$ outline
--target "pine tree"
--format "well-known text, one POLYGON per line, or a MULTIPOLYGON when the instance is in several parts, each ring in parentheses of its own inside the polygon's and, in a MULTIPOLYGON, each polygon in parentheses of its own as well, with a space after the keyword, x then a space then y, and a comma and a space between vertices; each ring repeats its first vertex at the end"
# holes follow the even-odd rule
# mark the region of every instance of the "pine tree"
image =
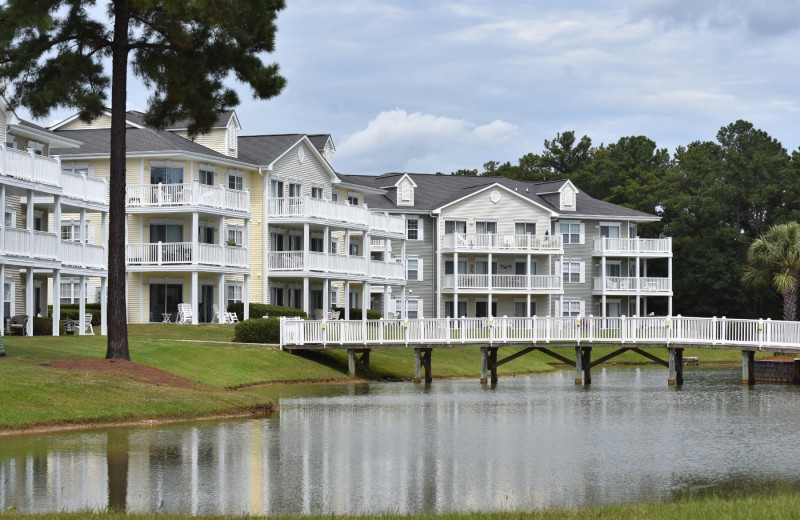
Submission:
POLYGON ((280 93, 285 84, 276 64, 264 65, 259 54, 273 52, 277 12, 284 8, 284 0, 186 0, 182 1, 114 0, 108 2, 105 19, 95 1, 75 0, 7 0, 0 8, 0 77, 5 81, 0 89, 13 106, 26 106, 34 118, 46 117, 56 107, 78 108, 80 119, 89 122, 104 112, 110 86, 112 123, 111 136, 108 265, 108 337, 107 358, 129 359, 125 286, 125 216, 126 98, 128 65, 152 92, 145 117, 146 124, 162 129, 180 119, 190 119, 189 136, 207 131, 215 121, 218 112, 239 104, 237 93, 224 83, 229 75, 250 86, 255 98, 268 99, 280 93), (111 58, 111 76, 103 65, 111 58))

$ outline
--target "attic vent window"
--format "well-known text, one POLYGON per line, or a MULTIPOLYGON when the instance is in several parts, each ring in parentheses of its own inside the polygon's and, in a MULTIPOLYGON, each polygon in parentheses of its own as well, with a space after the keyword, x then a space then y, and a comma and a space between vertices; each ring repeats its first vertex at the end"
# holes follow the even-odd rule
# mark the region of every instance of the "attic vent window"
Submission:
POLYGON ((501 195, 498 190, 493 190, 490 194, 490 200, 495 204, 499 203, 501 199, 501 195))
POLYGON ((574 205, 574 192, 570 189, 566 189, 564 192, 564 205, 566 206, 570 206, 574 205))
POLYGON ((305 151, 303 147, 301 146, 298 150, 298 161, 302 164, 305 160, 305 151))
POLYGON ((229 153, 236 153, 237 149, 238 139, 238 134, 236 124, 232 121, 228 129, 228 147, 229 153))
POLYGON ((406 201, 410 201, 411 199, 411 186, 407 183, 405 183, 401 185, 401 200, 406 201))

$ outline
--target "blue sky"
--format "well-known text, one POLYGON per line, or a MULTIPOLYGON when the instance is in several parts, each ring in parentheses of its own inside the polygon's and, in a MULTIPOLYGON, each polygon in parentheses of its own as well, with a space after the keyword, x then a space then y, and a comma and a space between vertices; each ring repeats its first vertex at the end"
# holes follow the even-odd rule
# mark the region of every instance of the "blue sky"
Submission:
MULTIPOLYGON (((542 151, 543 140, 569 129, 592 138, 594 144, 613 142, 626 135, 645 135, 672 152, 676 146, 698 140, 713 140, 720 127, 743 118, 774 136, 791 152, 800 146, 800 0, 582 0, 566 2, 497 0, 490 1, 290 0, 278 19, 277 51, 266 59, 278 62, 289 84, 281 95, 269 101, 253 101, 247 89, 239 87, 242 103, 237 109, 245 134, 306 132, 332 134, 337 149, 333 165, 342 173, 380 174, 387 171, 446 172, 462 168, 480 168, 488 160, 516 162, 523 154, 542 151)), ((130 84, 129 105, 143 110, 148 96, 142 86, 130 84)))

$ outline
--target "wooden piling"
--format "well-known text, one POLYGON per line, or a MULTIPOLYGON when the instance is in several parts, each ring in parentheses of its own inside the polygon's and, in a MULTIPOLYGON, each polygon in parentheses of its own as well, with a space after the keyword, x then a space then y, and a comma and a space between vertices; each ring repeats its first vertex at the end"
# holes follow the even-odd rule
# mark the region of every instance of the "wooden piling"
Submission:
POLYGON ((755 384, 755 372, 754 351, 748 351, 742 350, 742 386, 750 386, 755 384))
POLYGON ((669 369, 668 386, 683 385, 683 348, 673 348, 671 347, 668 349, 669 353, 669 369))

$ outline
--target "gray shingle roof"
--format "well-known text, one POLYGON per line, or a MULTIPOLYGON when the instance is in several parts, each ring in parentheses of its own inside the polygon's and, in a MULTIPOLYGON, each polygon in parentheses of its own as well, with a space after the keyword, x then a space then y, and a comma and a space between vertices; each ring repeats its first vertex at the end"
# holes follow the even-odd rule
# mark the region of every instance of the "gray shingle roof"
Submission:
POLYGON ((290 148, 304 137, 308 137, 314 147, 321 153, 324 149, 326 143, 330 136, 329 134, 306 134, 299 133, 295 134, 282 134, 247 136, 239 136, 238 142, 239 148, 239 158, 257 165, 267 165, 273 162, 290 148))
POLYGON ((397 210, 432 211, 494 184, 499 184, 521 195, 534 202, 563 216, 602 216, 651 220, 654 215, 595 199, 581 191, 576 196, 576 212, 563 212, 541 195, 558 191, 566 181, 526 182, 501 177, 485 176, 461 176, 408 173, 409 177, 417 184, 414 195, 414 207, 396 206, 396 189, 392 187, 405 173, 394 172, 378 176, 360 175, 338 175, 343 181, 378 188, 387 188, 387 195, 368 195, 365 200, 372 209, 397 210))

